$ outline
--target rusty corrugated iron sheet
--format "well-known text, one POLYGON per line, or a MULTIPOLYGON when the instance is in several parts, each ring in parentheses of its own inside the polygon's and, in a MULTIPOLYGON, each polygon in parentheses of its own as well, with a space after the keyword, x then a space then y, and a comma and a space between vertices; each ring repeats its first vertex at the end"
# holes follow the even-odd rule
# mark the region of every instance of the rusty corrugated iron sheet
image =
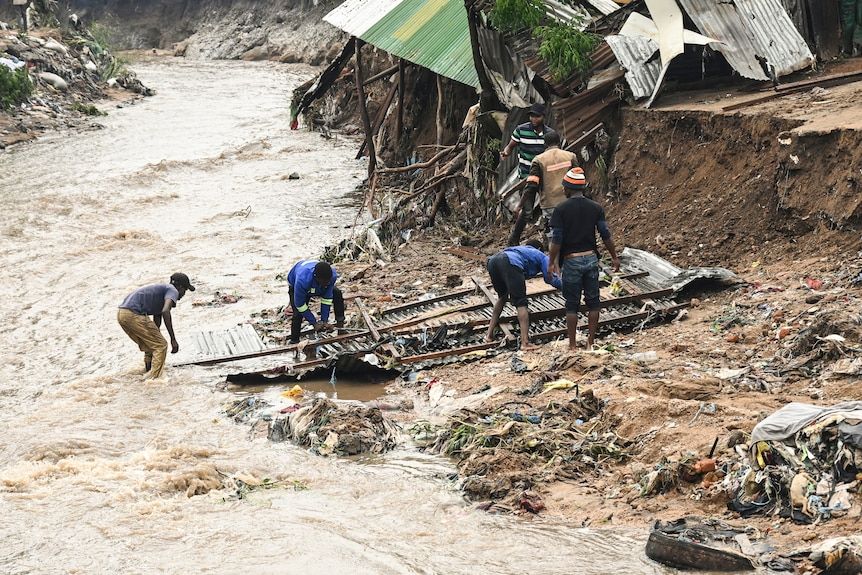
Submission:
MULTIPOLYGON (((325 339, 319 343, 309 340, 303 354, 290 363, 274 356, 237 368, 237 372, 269 376, 283 374, 295 376, 339 362, 361 369, 363 365, 392 366, 413 369, 462 360, 465 353, 469 358, 482 356, 497 345, 483 343, 484 333, 492 312, 493 294, 487 295, 480 290, 461 289, 450 293, 385 309, 369 319, 381 336, 378 342, 367 332, 349 336, 325 339)), ((672 317, 684 306, 677 298, 680 291, 695 281, 703 280, 727 282, 735 280, 733 273, 722 268, 692 268, 684 270, 651 253, 627 248, 622 254, 622 283, 626 292, 619 296, 602 299, 600 325, 604 331, 645 326, 672 317)), ((551 339, 565 335, 565 302, 561 292, 546 286, 529 295, 531 319, 531 336, 538 340, 551 339)), ((507 303, 502 312, 502 319, 516 329, 517 310, 507 303)), ((221 344, 207 344, 211 354, 223 354, 225 350, 221 344)), ((248 341, 248 332, 230 336, 248 341)), ((252 326, 239 326, 244 332, 252 326)))

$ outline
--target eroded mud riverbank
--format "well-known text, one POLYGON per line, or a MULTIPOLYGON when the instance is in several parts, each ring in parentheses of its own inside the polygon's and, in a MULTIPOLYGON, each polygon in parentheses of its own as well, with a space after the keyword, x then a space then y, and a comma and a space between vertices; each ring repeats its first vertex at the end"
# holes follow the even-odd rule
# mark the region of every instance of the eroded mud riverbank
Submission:
POLYGON ((57 135, 0 155, 0 259, 5 273, 0 314, 0 499, 1 572, 8 573, 184 573, 288 572, 327 573, 521 573, 663 573, 643 557, 641 533, 581 530, 561 521, 527 521, 473 511, 445 478, 454 470, 445 459, 398 451, 367 463, 322 459, 293 446, 254 439, 219 413, 232 394, 216 389, 223 379, 216 368, 171 368, 163 381, 143 383, 139 355, 115 323, 116 305, 129 290, 181 269, 193 277, 199 290, 178 306, 175 323, 183 358, 192 331, 232 326, 254 311, 283 304, 287 294, 275 276, 299 257, 316 253, 342 235, 355 214, 343 201, 365 169, 353 159, 355 142, 324 142, 317 134, 288 132, 287 95, 303 73, 281 66, 171 61, 135 64, 142 80, 158 89, 159 96, 105 118, 106 129, 66 138, 57 135), (243 296, 236 304, 221 307, 193 306, 194 299, 209 300, 217 289, 243 296), (242 486, 268 479, 275 487, 245 494, 242 486))

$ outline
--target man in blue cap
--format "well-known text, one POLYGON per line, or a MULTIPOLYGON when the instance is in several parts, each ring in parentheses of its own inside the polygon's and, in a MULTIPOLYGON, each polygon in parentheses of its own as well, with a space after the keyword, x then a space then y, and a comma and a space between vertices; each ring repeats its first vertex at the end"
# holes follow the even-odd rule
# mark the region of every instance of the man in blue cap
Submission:
POLYGON ((303 319, 307 320, 314 328, 316 332, 326 331, 332 327, 328 322, 331 308, 334 308, 337 328, 343 327, 345 315, 343 295, 340 289, 335 286, 338 275, 328 262, 312 260, 303 260, 294 265, 288 275, 290 304, 292 309, 291 333, 290 344, 299 344, 303 319), (309 308, 309 302, 315 298, 320 298, 321 306, 319 320, 309 308))

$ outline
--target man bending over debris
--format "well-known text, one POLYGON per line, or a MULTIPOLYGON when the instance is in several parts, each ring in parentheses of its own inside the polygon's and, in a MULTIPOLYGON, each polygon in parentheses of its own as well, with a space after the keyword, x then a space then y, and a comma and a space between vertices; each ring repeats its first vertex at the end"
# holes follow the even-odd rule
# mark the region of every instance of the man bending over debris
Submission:
POLYGON ((316 332, 326 331, 332 326, 328 323, 330 308, 334 307, 337 328, 343 327, 345 314, 343 294, 335 285, 338 276, 335 270, 326 262, 311 260, 303 260, 294 265, 288 275, 290 301, 293 313, 291 324, 291 334, 290 343, 294 344, 299 343, 303 318, 307 320, 314 328, 316 332), (320 317, 319 322, 309 307, 309 301, 318 296, 321 302, 320 317))
POLYGON ((596 241, 596 230, 601 236, 604 244, 612 256, 614 271, 619 271, 619 259, 605 217, 604 209, 597 203, 585 197, 586 181, 582 168, 572 168, 563 179, 563 185, 568 199, 554 210, 550 224, 552 235, 550 250, 550 272, 558 275, 562 264, 562 289, 566 304, 566 319, 570 350, 576 349, 578 315, 582 292, 588 309, 588 348, 592 347, 597 331, 600 305, 599 296, 599 282, 598 251, 596 241))
POLYGON ((167 343, 160 331, 162 318, 170 336, 171 352, 176 354, 180 349, 173 330, 171 310, 185 294, 187 290, 195 291, 187 275, 182 273, 174 273, 170 278, 170 284, 153 284, 140 288, 127 296, 119 306, 117 319, 122 329, 139 347, 145 354, 145 372, 150 372, 150 377, 157 378, 162 375, 167 351, 167 343))
POLYGON ((520 332, 522 350, 534 350, 538 347, 529 343, 529 320, 528 301, 526 295, 526 277, 533 277, 541 273, 546 283, 560 289, 562 285, 559 276, 549 273, 549 257, 541 251, 542 245, 538 240, 530 240, 523 246, 508 247, 488 259, 487 267, 494 288, 498 295, 493 311, 485 341, 492 342, 494 333, 499 322, 499 318, 507 301, 511 300, 512 304, 517 310, 520 332))
POLYGON ((566 200, 562 183, 563 178, 569 169, 577 166, 577 158, 574 153, 560 149, 561 140, 559 133, 548 129, 543 136, 546 150, 533 158, 526 182, 526 186, 516 210, 516 222, 512 230, 509 240, 510 246, 519 244, 522 233, 528 222, 532 220, 534 206, 538 195, 541 212, 545 226, 545 232, 549 233, 548 224, 554 208, 566 200))

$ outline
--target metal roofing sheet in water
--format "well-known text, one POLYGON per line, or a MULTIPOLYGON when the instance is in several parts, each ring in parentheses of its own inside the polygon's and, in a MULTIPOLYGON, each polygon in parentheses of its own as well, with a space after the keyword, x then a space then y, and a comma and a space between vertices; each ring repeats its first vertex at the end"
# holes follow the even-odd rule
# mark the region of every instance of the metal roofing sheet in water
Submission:
POLYGON ((478 87, 479 83, 473 60, 466 10, 462 1, 456 0, 348 0, 324 17, 325 21, 383 50, 441 75, 471 86, 478 87))

